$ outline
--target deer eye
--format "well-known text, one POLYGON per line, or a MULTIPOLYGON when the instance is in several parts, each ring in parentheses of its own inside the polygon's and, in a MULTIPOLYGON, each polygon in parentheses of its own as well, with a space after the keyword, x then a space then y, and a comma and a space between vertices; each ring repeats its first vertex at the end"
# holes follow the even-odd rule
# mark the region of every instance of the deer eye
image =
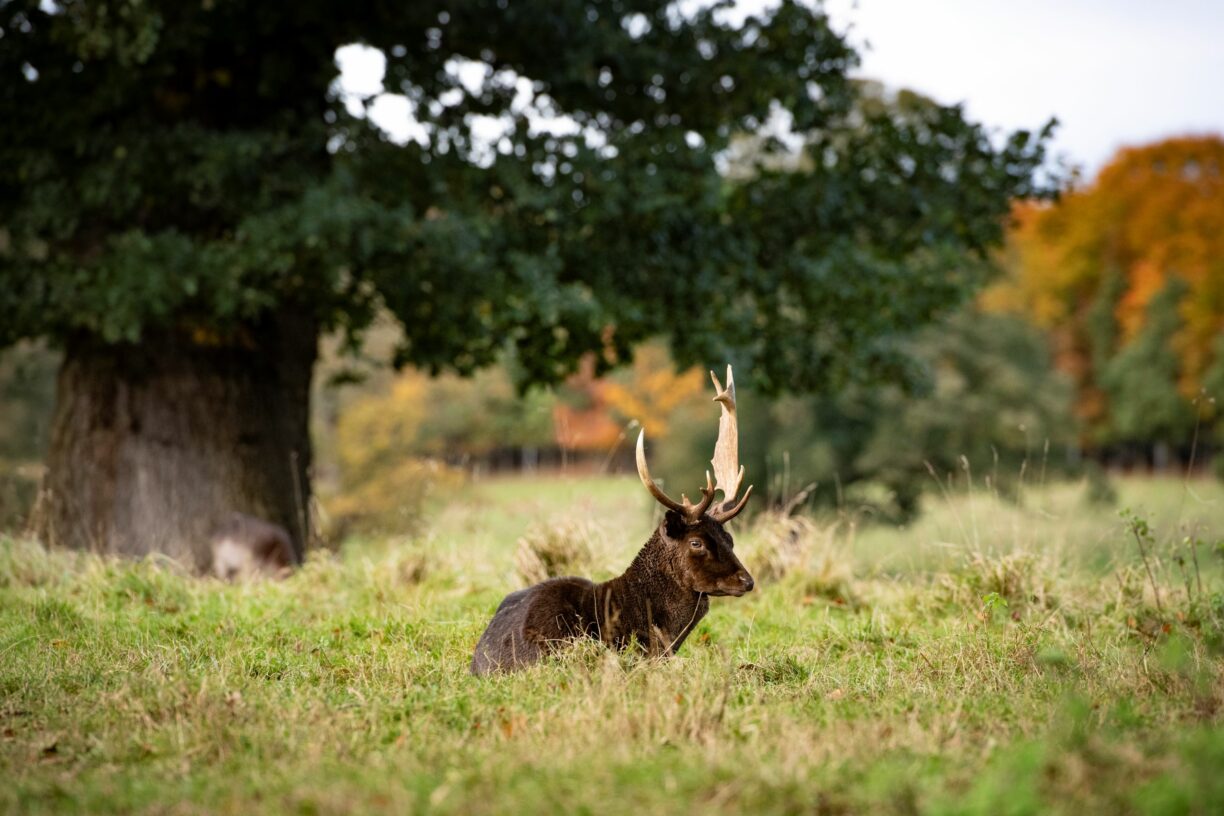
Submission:
POLYGON ((703 546, 703 541, 698 538, 694 538, 689 540, 689 545, 694 549, 701 549, 703 546))

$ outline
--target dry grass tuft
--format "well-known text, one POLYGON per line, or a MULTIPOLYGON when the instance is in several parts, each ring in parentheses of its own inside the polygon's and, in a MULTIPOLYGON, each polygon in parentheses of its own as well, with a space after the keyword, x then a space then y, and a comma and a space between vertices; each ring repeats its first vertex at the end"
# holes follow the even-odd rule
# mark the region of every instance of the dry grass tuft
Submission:
POLYGON ((602 549, 600 527, 588 521, 573 519, 562 519, 549 522, 532 524, 518 540, 514 561, 517 573, 527 586, 552 578, 571 575, 588 575, 593 571, 596 553, 602 549))
POLYGON ((393 539, 388 545, 388 555, 378 568, 385 580, 398 587, 412 587, 417 586, 439 569, 440 565, 436 563, 436 554, 432 553, 413 538, 393 539))
POLYGON ((974 597, 979 598, 993 594, 1015 606, 1031 605, 1040 608, 1051 608, 1057 605, 1053 582, 1058 569, 1047 559, 1039 558, 1032 553, 1021 550, 1000 555, 972 552, 957 575, 959 587, 971 593, 969 598, 959 597, 965 593, 958 591, 956 601, 970 603, 974 597))
POLYGON ((805 516, 791 515, 771 509, 757 516, 746 538, 754 577, 763 583, 777 581, 794 571, 807 569, 819 540, 828 540, 832 529, 822 529, 811 519, 805 516))
POLYGON ((0 560, 0 589, 24 587, 53 589, 61 584, 67 572, 79 569, 93 559, 89 554, 65 550, 49 551, 37 539, 26 537, 5 539, 6 557, 0 560))
POLYGON ((763 584, 777 583, 789 579, 796 583, 804 596, 810 598, 823 598, 838 604, 858 605, 858 596, 853 587, 853 574, 849 560, 837 543, 841 524, 835 521, 822 525, 808 516, 794 515, 784 511, 769 511, 759 515, 746 535, 745 560, 756 579, 763 584))

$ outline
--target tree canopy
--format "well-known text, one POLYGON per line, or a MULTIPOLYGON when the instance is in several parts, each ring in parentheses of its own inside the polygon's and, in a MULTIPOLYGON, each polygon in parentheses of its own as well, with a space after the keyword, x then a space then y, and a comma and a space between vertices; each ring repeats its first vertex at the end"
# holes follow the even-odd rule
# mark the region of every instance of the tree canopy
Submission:
POLYGON ((1090 443, 1099 444, 1134 441, 1189 442, 1197 411, 1191 404, 1203 388, 1220 381, 1215 369, 1224 370, 1219 337, 1224 326, 1224 140, 1218 136, 1179 137, 1120 151, 1092 183, 1064 195, 1057 205, 1027 203, 1019 207, 1007 257, 1008 275, 985 296, 990 307, 1024 313, 1054 336, 1060 365, 1077 383, 1077 412, 1086 420, 1090 443))
POLYGON ((679 364, 730 358, 764 390, 800 390, 907 370, 894 338, 964 298, 1015 197, 1047 192, 1035 179, 1047 133, 1017 132, 998 142, 959 108, 901 97, 878 105, 847 77, 858 56, 820 9, 790 1, 742 21, 721 2, 683 13, 676 4, 638 0, 294 3, 7 0, 0 8, 0 347, 26 337, 89 337, 108 344, 139 341, 155 328, 186 329, 200 339, 241 337, 244 324, 276 309, 294 310, 355 337, 385 308, 405 327, 395 360, 432 371, 472 372, 512 349, 523 384, 557 381, 593 351, 600 371, 624 359, 647 336, 665 336, 679 364), (338 47, 363 42, 386 55, 386 91, 406 96, 421 135, 401 145, 348 109, 336 88, 338 47), (767 135, 773 148, 801 153, 802 173, 761 167, 731 183, 721 171, 732 140, 746 133, 767 135))

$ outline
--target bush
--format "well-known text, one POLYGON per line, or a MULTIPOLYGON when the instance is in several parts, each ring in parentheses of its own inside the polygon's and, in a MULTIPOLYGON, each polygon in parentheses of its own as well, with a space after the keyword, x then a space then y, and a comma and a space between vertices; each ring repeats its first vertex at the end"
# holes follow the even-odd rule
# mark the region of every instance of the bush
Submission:
POLYGON ((751 543, 749 548, 753 577, 762 583, 774 582, 793 572, 808 569, 817 538, 822 532, 810 518, 803 516, 796 516, 776 511, 768 511, 759 514, 753 522, 748 538, 751 543))
POLYGON ((533 524, 518 541, 515 556, 516 570, 526 585, 532 585, 551 578, 573 575, 587 575, 592 572, 598 545, 599 529, 590 522, 575 520, 562 520, 544 524, 533 524))
POLYGON ((389 466, 378 469, 367 478, 343 486, 339 493, 322 502, 328 518, 324 526, 324 536, 336 542, 351 534, 396 534, 413 533, 420 529, 430 499, 435 495, 444 494, 461 486, 464 481, 464 473, 434 460, 405 458, 389 466))
POLYGON ((951 587, 951 600, 968 607, 981 602, 991 607, 1004 608, 1018 611, 1028 606, 1050 609, 1058 606, 1052 584, 1057 569, 1052 563, 1024 550, 998 555, 975 552, 969 555, 951 587))
POLYGON ((822 525, 808 516, 794 515, 784 509, 766 511, 757 515, 744 538, 745 562, 755 579, 762 584, 777 583, 788 579, 806 599, 823 598, 839 605, 859 606, 860 600, 853 586, 850 564, 835 547, 835 538, 841 523, 835 522, 822 525))

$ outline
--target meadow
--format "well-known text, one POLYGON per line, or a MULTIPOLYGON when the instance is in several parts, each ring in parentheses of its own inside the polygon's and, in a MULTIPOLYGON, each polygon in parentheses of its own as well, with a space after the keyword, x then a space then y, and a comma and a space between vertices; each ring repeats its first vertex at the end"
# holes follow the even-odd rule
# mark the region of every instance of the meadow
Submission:
POLYGON ((952 478, 908 527, 885 526, 853 508, 809 518, 767 514, 733 523, 741 558, 759 582, 743 599, 719 599, 677 657, 660 661, 581 642, 544 664, 510 675, 474 679, 467 673, 472 647, 502 596, 539 573, 571 569, 602 579, 622 569, 650 532, 656 512, 638 482, 627 477, 484 480, 464 487, 414 535, 347 542, 338 552, 318 551, 287 581, 229 585, 190 576, 165 559, 132 562, 47 550, 23 538, 0 539, 0 810, 12 813, 664 813, 1224 813, 1224 551, 1224 488, 1217 482, 1135 477, 1116 480, 1116 502, 1092 503, 1088 484, 1032 486, 1009 498, 952 478))

